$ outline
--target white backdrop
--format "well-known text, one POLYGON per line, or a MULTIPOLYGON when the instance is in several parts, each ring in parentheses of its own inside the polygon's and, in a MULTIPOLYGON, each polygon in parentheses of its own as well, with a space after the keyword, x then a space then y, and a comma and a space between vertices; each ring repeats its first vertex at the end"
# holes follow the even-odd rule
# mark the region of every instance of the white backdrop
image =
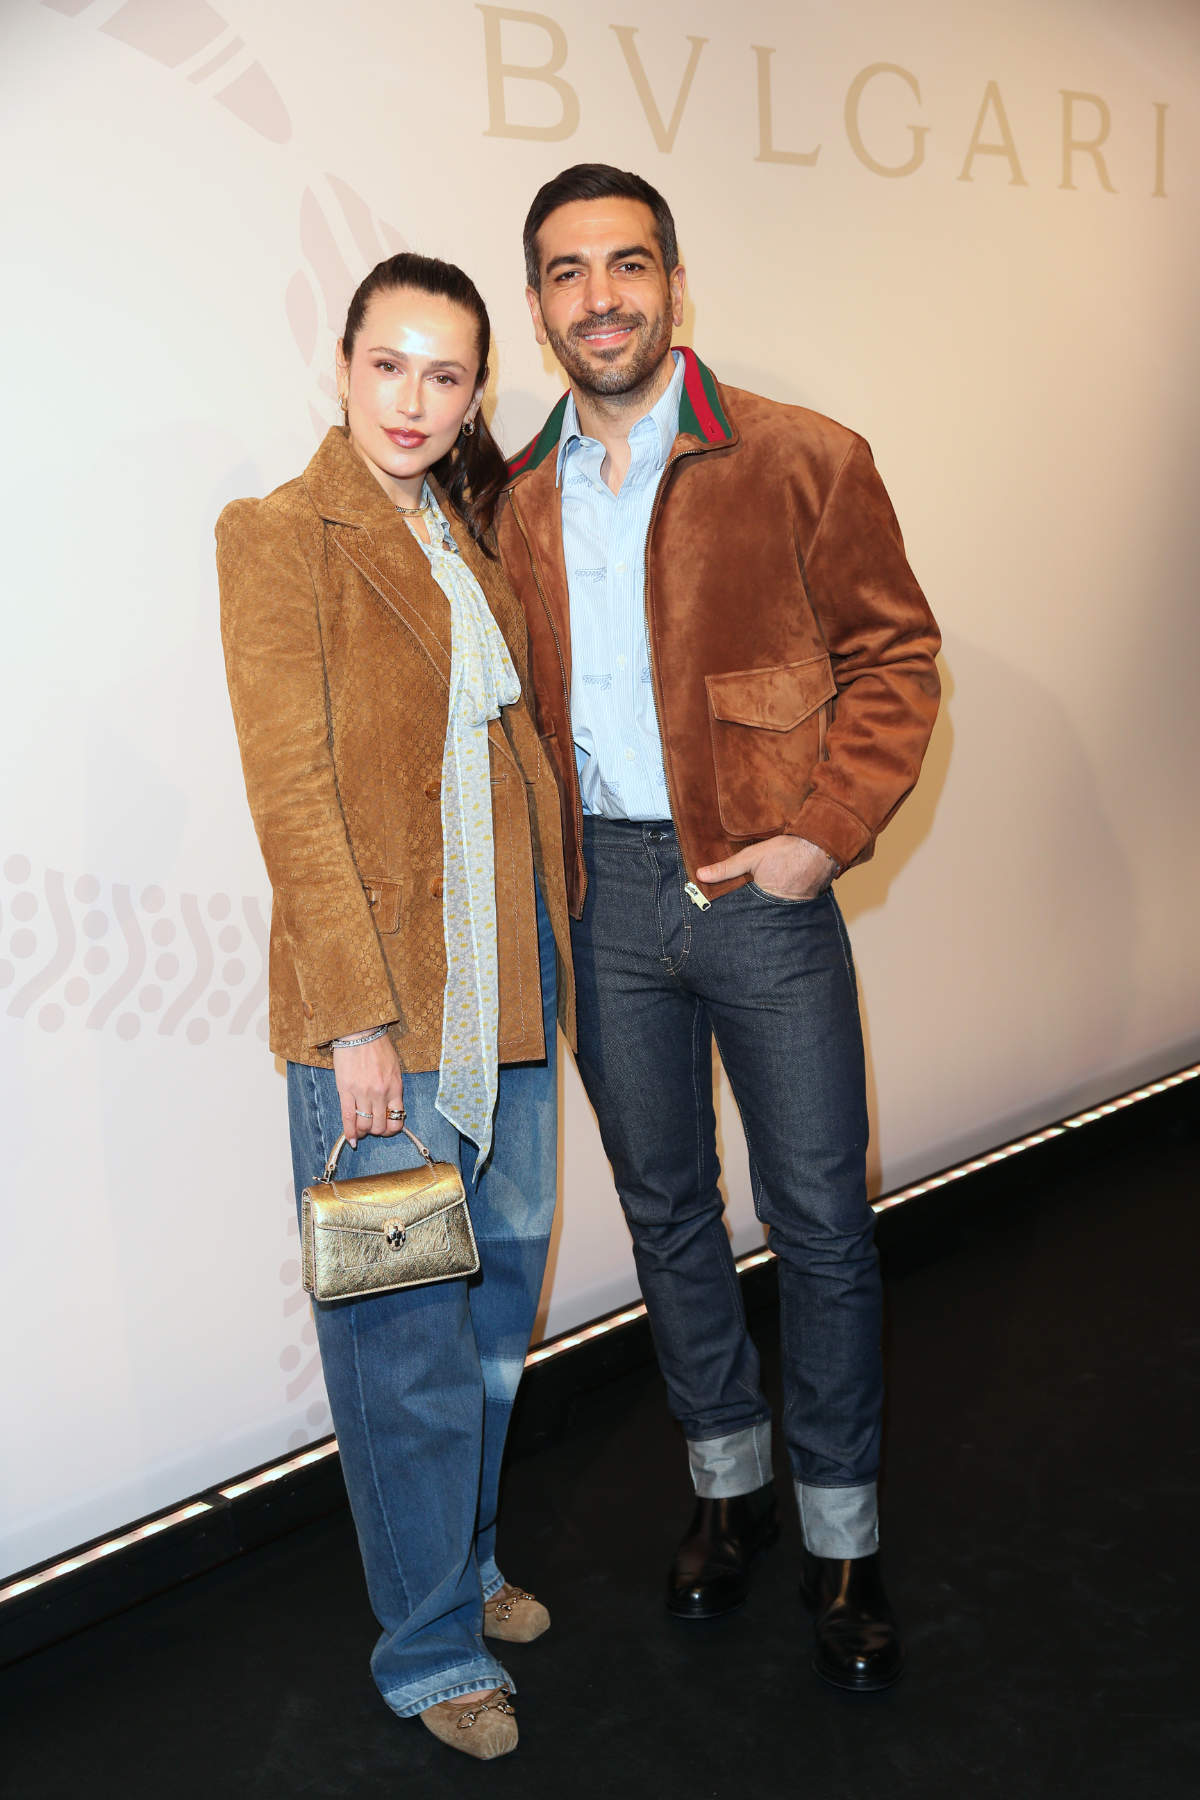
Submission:
MULTIPOLYGON (((488 296, 497 333, 496 428, 511 449, 530 435, 561 386, 530 334, 522 293, 519 228, 532 191, 567 162, 597 158, 640 169, 672 199, 693 289, 687 334, 724 379, 833 413, 869 436, 945 636, 946 705, 918 794, 842 894, 858 951, 871 1058, 876 1182, 895 1183, 1197 1055, 1197 350, 1200 15, 1191 0, 903 0, 632 0, 607 14, 580 0, 539 0, 539 11, 405 0, 6 0, 0 15, 8 434, 4 830, 0 850, 0 1036, 5 1072, 5 1490, 1 1571, 21 1567, 329 1430, 296 1258, 282 1080, 264 1046, 267 888, 246 810, 218 649, 211 523, 228 497, 263 492, 300 470, 331 416, 332 341, 353 284, 380 255, 405 244, 462 261, 488 296)), ((593 1125, 571 1069, 564 1070, 564 1198, 544 1328, 557 1330, 628 1298, 633 1268, 593 1125)), ((737 1248, 757 1239, 736 1120, 723 1090, 720 1111, 737 1248)))

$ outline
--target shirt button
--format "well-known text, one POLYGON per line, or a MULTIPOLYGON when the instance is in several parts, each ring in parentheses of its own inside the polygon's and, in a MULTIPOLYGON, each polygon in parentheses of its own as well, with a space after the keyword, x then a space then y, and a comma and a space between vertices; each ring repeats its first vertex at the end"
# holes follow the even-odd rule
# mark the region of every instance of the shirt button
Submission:
POLYGON ((616 572, 621 573, 625 571, 626 567, 626 563, 623 560, 615 565, 616 572))
POLYGON ((625 759, 630 762, 635 761, 635 753, 633 749, 627 748, 625 752, 625 759))
POLYGON ((621 654, 617 658, 617 663, 619 668, 624 669, 627 665, 627 659, 625 655, 621 654))

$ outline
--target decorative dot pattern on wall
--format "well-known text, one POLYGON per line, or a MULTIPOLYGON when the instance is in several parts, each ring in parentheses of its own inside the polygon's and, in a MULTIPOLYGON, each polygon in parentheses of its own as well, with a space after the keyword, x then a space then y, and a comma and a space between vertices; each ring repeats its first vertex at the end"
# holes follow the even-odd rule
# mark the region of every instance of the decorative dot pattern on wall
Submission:
POLYGON ((173 894, 154 884, 137 891, 130 883, 104 883, 90 872, 73 878, 55 869, 36 871, 27 855, 11 854, 0 868, 0 989, 6 992, 6 1014, 52 1032, 69 1027, 110 1031, 127 1043, 148 1032, 202 1046, 213 1035, 267 1037, 267 918, 258 896, 173 894))

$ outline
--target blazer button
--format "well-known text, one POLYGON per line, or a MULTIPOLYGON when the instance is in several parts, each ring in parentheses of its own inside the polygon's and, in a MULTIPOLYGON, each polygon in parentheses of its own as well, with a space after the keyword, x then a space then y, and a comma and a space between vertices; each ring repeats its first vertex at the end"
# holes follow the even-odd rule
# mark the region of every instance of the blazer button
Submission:
POLYGON ((438 798, 440 790, 440 781, 437 779, 431 779, 425 783, 423 792, 428 799, 433 800, 438 798))
POLYGON ((302 1002, 302 1010, 304 1015, 307 1020, 312 1021, 315 1015, 313 1006, 306 1000, 302 1002))
POLYGON ((440 876, 431 880, 429 886, 429 890, 432 897, 437 898, 441 898, 444 890, 444 881, 440 876))

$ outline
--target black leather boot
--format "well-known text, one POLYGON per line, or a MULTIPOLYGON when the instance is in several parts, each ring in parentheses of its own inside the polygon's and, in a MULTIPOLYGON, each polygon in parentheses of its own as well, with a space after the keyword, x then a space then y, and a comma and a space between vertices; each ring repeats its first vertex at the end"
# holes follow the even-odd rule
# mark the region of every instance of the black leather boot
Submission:
POLYGON ((903 1662, 898 1630, 880 1578, 878 1554, 843 1560, 815 1556, 804 1549, 801 1597, 815 1616, 816 1644, 812 1667, 829 1683, 849 1691, 868 1692, 887 1688, 902 1674, 903 1662))
POLYGON ((750 1569, 755 1557, 778 1539, 779 1529, 773 1481, 748 1494, 724 1499, 698 1498, 689 1530, 680 1545, 668 1575, 667 1610, 679 1617, 697 1619, 714 1618, 740 1605, 747 1597, 750 1569))

